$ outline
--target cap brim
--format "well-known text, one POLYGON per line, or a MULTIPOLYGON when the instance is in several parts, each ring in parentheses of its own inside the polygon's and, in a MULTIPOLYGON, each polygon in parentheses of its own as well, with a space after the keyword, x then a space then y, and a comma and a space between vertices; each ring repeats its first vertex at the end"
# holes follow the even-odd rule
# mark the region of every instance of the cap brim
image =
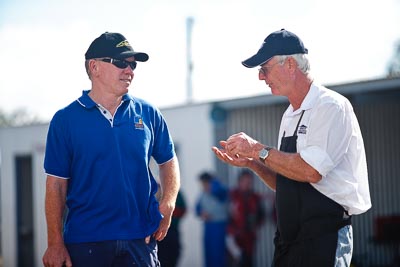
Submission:
POLYGON ((127 51, 120 54, 116 57, 115 58, 119 59, 123 59, 131 57, 134 57, 136 61, 144 62, 148 60, 149 58, 148 54, 147 54, 143 52, 139 52, 127 51))
POLYGON ((262 65, 272 58, 273 57, 268 57, 266 58, 265 54, 260 54, 258 53, 243 61, 242 62, 242 63, 245 67, 250 68, 256 67, 262 65))

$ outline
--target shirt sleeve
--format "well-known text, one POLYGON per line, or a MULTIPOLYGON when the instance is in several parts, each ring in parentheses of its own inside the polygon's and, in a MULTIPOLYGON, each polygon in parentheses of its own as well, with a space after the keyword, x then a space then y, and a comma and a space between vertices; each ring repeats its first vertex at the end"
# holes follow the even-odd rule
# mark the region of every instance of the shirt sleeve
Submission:
POLYGON ((154 142, 154 146, 152 154, 153 157, 158 164, 162 164, 172 159, 175 155, 175 151, 173 141, 171 136, 166 122, 164 118, 160 112, 156 108, 155 113, 155 121, 154 142))
POLYGON ((59 110, 54 116, 50 123, 48 132, 47 136, 45 157, 44 162, 44 167, 46 174, 54 176, 61 178, 70 178, 70 168, 71 160, 70 151, 66 136, 67 132, 65 128, 66 125, 62 118, 62 114, 59 110))
POLYGON ((318 171, 322 176, 326 176, 327 173, 337 166, 343 158, 345 154, 348 150, 352 135, 352 126, 351 119, 354 114, 348 114, 353 112, 352 108, 346 105, 346 103, 341 104, 337 103, 327 103, 322 105, 314 111, 310 118, 310 123, 305 142, 305 146, 300 152, 301 158, 318 171))

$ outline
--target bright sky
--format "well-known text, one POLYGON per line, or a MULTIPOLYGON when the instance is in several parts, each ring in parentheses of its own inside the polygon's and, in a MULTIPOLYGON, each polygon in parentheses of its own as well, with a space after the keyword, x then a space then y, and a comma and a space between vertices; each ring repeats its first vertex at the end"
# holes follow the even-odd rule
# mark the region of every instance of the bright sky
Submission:
POLYGON ((59 109, 65 106, 80 96, 82 90, 91 88, 84 67, 84 54, 92 41, 105 31, 121 32, 136 50, 148 53, 150 57, 149 61, 138 65, 129 93, 147 100, 161 108, 186 103, 186 18, 192 16, 194 20, 192 35, 192 57, 194 65, 192 80, 194 102, 200 102, 269 93, 270 89, 258 80, 257 70, 244 68, 240 62, 254 54, 269 33, 284 28, 298 34, 308 49, 314 78, 324 84, 335 84, 383 77, 400 36, 400 0, 338 0, 332 1, 310 0, 283 0, 279 1, 257 0, 99 0, 0 0, 0 108, 8 113, 21 107, 47 120, 59 109))

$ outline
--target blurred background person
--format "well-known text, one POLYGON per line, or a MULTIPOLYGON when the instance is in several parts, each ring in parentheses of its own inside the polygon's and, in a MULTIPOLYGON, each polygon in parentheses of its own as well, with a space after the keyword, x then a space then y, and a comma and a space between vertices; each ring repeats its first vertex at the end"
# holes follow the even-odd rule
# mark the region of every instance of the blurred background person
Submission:
POLYGON ((181 191, 179 191, 177 197, 175 208, 172 215, 172 219, 170 227, 166 236, 162 241, 158 242, 158 256, 162 267, 176 267, 180 257, 181 253, 181 249, 180 224, 181 220, 186 213, 187 209, 186 203, 183 195, 181 191))
POLYGON ((226 247, 225 243, 226 233, 226 228, 228 216, 228 192, 227 188, 208 172, 203 172, 199 177, 202 187, 202 192, 200 195, 196 204, 196 215, 199 216, 204 223, 203 238, 203 242, 205 262, 205 267, 222 267, 226 266, 226 247))
POLYGON ((265 220, 266 214, 262 196, 253 190, 253 173, 249 170, 245 169, 240 172, 238 177, 237 186, 230 191, 230 196, 228 230, 228 235, 227 242, 232 261, 232 266, 249 267, 253 266, 253 256, 255 248, 257 235, 257 231, 265 220))

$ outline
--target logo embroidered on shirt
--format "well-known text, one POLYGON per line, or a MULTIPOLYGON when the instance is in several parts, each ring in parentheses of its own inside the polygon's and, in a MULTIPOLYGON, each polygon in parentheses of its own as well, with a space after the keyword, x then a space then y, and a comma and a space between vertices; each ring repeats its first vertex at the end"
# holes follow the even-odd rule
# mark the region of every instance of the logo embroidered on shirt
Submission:
POLYGON ((300 127, 299 125, 298 134, 306 134, 307 132, 307 126, 303 125, 301 125, 300 127))
POLYGON ((138 129, 143 129, 144 127, 143 121, 141 117, 142 116, 135 116, 134 120, 135 128, 138 129))

